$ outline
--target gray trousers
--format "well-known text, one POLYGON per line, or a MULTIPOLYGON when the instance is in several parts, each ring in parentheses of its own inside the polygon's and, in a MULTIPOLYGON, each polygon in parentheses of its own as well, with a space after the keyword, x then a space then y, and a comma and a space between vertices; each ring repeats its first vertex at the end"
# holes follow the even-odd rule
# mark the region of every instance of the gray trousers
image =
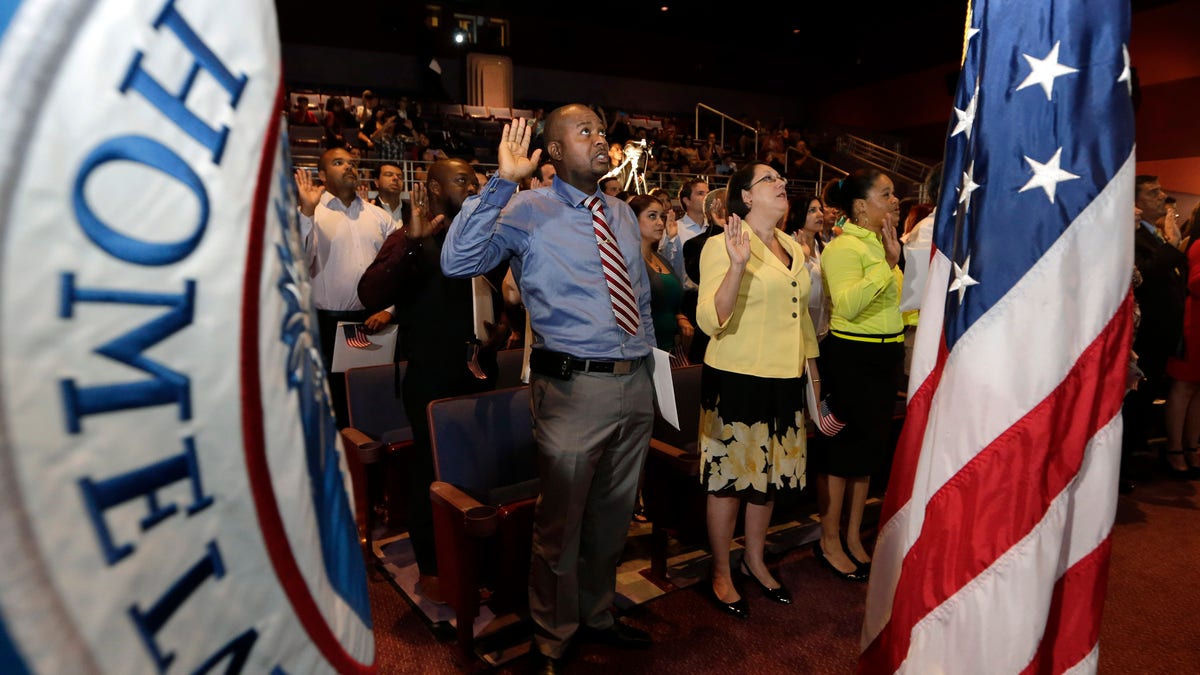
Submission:
POLYGON ((535 624, 535 645, 544 655, 561 658, 568 641, 581 625, 604 630, 615 621, 609 610, 615 595, 616 571, 626 540, 654 419, 651 371, 648 359, 632 373, 621 375, 577 372, 567 381, 534 374, 531 381, 531 408, 538 451, 541 488, 534 521, 529 600, 531 616, 535 624))

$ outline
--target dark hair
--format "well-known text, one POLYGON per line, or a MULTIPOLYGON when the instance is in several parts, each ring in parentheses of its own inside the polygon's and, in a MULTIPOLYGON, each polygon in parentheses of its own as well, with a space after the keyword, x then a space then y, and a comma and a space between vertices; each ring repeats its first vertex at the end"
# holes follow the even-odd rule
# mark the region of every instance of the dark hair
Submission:
POLYGON ((929 175, 926 180, 925 187, 929 202, 936 205, 939 199, 944 166, 944 162, 939 162, 931 167, 929 175))
POLYGON ((390 166, 398 170, 403 174, 403 169, 400 164, 395 161, 389 160, 384 161, 380 162, 377 169, 380 171, 386 166, 390 166))
POLYGON ((1151 183, 1158 182, 1159 178, 1155 175, 1142 174, 1135 177, 1135 198, 1143 189, 1147 185, 1151 183))
POLYGON ((731 174, 727 186, 727 214, 736 215, 740 218, 744 218, 749 212, 749 208, 745 203, 741 193, 749 188, 754 179, 755 170, 757 166, 770 166, 764 162, 754 161, 741 167, 731 174))
POLYGON ((694 178, 685 181, 680 188, 677 196, 682 207, 682 202, 685 197, 691 199, 694 187, 699 184, 707 184, 709 182, 703 178, 694 178))
POLYGON ((853 201, 860 199, 866 199, 870 189, 883 172, 874 168, 865 168, 856 170, 846 177, 830 184, 825 190, 825 201, 841 209, 849 218, 853 219, 853 201))
POLYGON ((615 176, 609 176, 603 177, 598 181, 598 185, 602 191, 607 183, 611 181, 620 181, 619 177, 614 175, 615 176))
POLYGON ((628 203, 633 210, 635 215, 639 216, 648 208, 653 205, 661 205, 661 201, 652 195, 648 194, 638 194, 629 199, 628 203))

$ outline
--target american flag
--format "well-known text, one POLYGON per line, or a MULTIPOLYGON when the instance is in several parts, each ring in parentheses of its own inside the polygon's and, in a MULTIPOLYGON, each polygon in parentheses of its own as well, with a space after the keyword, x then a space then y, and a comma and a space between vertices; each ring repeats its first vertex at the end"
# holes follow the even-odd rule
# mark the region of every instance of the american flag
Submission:
POLYGON ((866 606, 859 671, 863 673, 1027 673, 1094 672, 1116 501, 1121 431, 1120 413, 1131 343, 1134 135, 1128 43, 1131 10, 1127 0, 981 0, 970 10, 964 60, 946 144, 944 176, 934 232, 934 247, 915 345, 906 418, 886 493, 866 606))
POLYGON ((834 436, 844 428, 845 424, 836 417, 830 409, 827 398, 821 400, 819 406, 819 415, 815 421, 820 432, 826 436, 834 436))
POLYGON ((343 330, 347 346, 354 348, 362 349, 369 348, 372 344, 366 331, 363 324, 353 323, 343 324, 343 330))

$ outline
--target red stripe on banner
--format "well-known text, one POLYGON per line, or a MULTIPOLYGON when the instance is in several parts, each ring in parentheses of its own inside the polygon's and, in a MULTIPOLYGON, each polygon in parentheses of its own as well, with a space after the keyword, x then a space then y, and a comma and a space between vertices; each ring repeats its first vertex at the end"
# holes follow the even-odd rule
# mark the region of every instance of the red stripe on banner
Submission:
POLYGON ((1093 650, 1099 638, 1100 623, 1107 585, 1111 546, 1111 536, 1106 538, 1097 547, 1065 572, 1055 585, 1047 624, 1037 652, 1028 666, 1022 671, 1023 675, 1062 673, 1074 666, 1093 650))
MULTIPOLYGON (((248 251, 242 301, 243 313, 240 341, 242 375, 241 380, 243 413, 242 422, 247 470, 260 527, 272 565, 301 624, 323 657, 337 672, 370 675, 377 673, 376 664, 362 664, 346 651, 322 615, 293 556, 272 486, 265 448, 258 348, 259 295, 266 214, 271 205, 270 196, 275 152, 278 146, 280 115, 274 114, 268 126, 256 185, 247 246, 248 251)), ((282 79, 277 90, 274 110, 280 110, 285 103, 282 79)))
POLYGON ((894 594, 890 620, 860 656, 859 673, 892 673, 905 660, 914 626, 930 612, 992 564, 997 558, 1028 534, 1043 517, 1049 504, 1078 473, 1088 441, 1119 412, 1124 395, 1131 338, 1132 294, 1128 295, 1099 336, 1084 350, 1062 382, 1051 394, 979 453, 933 495, 926 506, 921 534, 905 555, 894 594))

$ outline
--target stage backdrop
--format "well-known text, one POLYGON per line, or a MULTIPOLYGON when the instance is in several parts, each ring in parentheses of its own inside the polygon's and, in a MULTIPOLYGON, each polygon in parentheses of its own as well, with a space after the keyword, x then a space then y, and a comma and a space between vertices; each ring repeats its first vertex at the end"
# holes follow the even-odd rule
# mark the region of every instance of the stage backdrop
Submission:
POLYGON ((0 87, 8 104, 0 123, 0 673, 374 672, 374 650, 364 568, 354 528, 348 474, 333 427, 306 274, 299 265, 294 193, 280 108, 281 72, 274 6, 266 0, 0 0, 0 87))

